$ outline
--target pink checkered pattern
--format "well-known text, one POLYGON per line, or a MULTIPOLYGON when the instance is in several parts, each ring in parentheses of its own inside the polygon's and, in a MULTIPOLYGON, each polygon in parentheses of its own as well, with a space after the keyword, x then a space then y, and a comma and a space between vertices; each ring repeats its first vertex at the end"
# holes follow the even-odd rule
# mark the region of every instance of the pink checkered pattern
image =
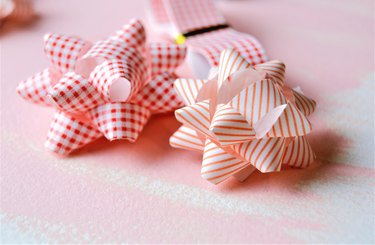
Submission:
MULTIPOLYGON (((220 14, 212 0, 193 0, 189 1, 179 0, 149 0, 152 14, 156 23, 160 24, 164 24, 165 20, 169 20, 170 23, 174 25, 179 32, 183 34, 189 31, 210 27, 226 23, 222 15, 220 14), (164 23, 158 22, 162 15, 168 15, 163 17, 164 23)), ((186 45, 194 51, 203 55, 208 61, 211 66, 218 66, 221 51, 228 48, 236 49, 251 65, 254 65, 265 62, 267 59, 265 52, 258 40, 251 35, 239 32, 231 28, 226 28, 198 35, 187 37, 186 45)), ((177 33, 169 33, 174 36, 177 33)))
POLYGON ((134 103, 145 107, 155 114, 168 112, 180 107, 183 106, 183 102, 179 98, 174 91, 173 86, 174 81, 178 78, 175 74, 166 72, 165 72, 158 75, 145 86, 135 97, 132 101, 134 103))
POLYGON ((91 44, 83 40, 84 39, 69 36, 56 34, 46 34, 44 38, 45 46, 45 52, 52 65, 57 68, 58 68, 61 73, 63 73, 74 70, 76 61, 80 56, 91 44))
POLYGON ((87 122, 80 120, 71 114, 61 111, 57 111, 54 118, 47 136, 47 139, 45 143, 45 147, 50 150, 58 154, 62 155, 66 155, 74 150, 79 148, 97 139, 102 136, 102 133, 93 126, 91 122, 87 122))
POLYGON ((48 92, 54 85, 56 80, 52 78, 60 76, 53 72, 52 72, 50 68, 47 68, 42 71, 23 81, 18 85, 17 89, 17 93, 26 100, 34 103, 43 105, 48 106, 52 105, 51 101, 47 97, 48 92))
POLYGON ((129 23, 124 26, 121 30, 117 31, 115 35, 110 38, 112 39, 120 42, 124 42, 129 46, 143 49, 145 45, 146 37, 145 29, 140 21, 136 19, 132 19, 129 23))
POLYGON ((137 50, 133 48, 128 46, 126 42, 122 42, 111 39, 106 40, 98 41, 92 47, 82 58, 83 60, 90 57, 97 58, 103 58, 106 60, 111 60, 115 59, 120 60, 125 60, 130 63, 139 64, 142 62, 142 56, 137 50))
POLYGON ((91 74, 90 78, 93 84, 104 97, 108 101, 113 101, 110 97, 109 91, 111 86, 116 79, 122 78, 127 79, 131 84, 131 90, 129 98, 139 91, 140 87, 143 87, 144 62, 139 66, 131 66, 127 63, 123 61, 119 60, 112 60, 108 61, 104 61, 101 65, 97 66, 91 74))
MULTIPOLYGON (((227 23, 224 18, 219 11, 215 8, 213 0, 188 0, 190 1, 182 0, 165 0, 162 2, 158 1, 158 4, 163 3, 169 18, 174 24, 178 31, 182 33, 192 31, 198 29, 227 23)), ((161 7, 155 8, 159 11, 164 8, 161 7)), ((157 4, 157 2, 152 5, 154 6, 157 4)), ((161 15, 160 11, 157 15, 161 15)))
POLYGON ((149 110, 144 107, 138 105, 126 103, 107 103, 90 110, 90 114, 93 121, 108 140, 126 139, 133 142, 137 139, 139 134, 148 120, 151 114, 149 110))
POLYGON ((232 48, 239 52, 241 56, 245 58, 247 62, 253 65, 264 63, 267 59, 265 52, 258 40, 256 40, 253 36, 239 32, 231 28, 227 28, 225 29, 219 30, 191 37, 187 39, 186 44, 193 50, 200 53, 205 56, 208 60, 211 66, 218 66, 219 62, 220 56, 221 51, 228 48, 232 48))
POLYGON ((172 72, 174 70, 183 63, 186 53, 186 47, 167 43, 150 43, 147 48, 147 56, 149 60, 149 64, 151 73, 151 78, 160 73, 166 71, 172 72))
POLYGON ((181 64, 186 53, 185 48, 167 44, 151 44, 146 52, 144 29, 140 22, 135 20, 114 35, 103 41, 99 41, 91 46, 81 39, 52 34, 46 36, 46 53, 51 61, 52 67, 43 71, 24 81, 18 86, 17 91, 24 98, 33 102, 48 105, 53 104, 58 108, 47 138, 46 147, 59 154, 68 154, 103 135, 109 140, 124 139, 135 141, 152 113, 159 113, 172 110, 181 105, 172 88, 175 78, 174 69, 181 64), (130 91, 116 91, 123 86, 113 87, 114 82, 121 82, 121 78, 130 82, 130 91), (154 78, 150 79, 153 73, 154 78))
POLYGON ((164 0, 150 0, 149 2, 151 9, 153 9, 152 15, 153 13, 153 17, 158 23, 162 24, 171 22, 168 16, 167 11, 165 7, 164 0))
POLYGON ((80 75, 73 72, 65 73, 58 83, 50 90, 49 94, 59 109, 69 112, 73 112, 86 111, 96 106, 105 102, 101 95, 89 81, 80 75))

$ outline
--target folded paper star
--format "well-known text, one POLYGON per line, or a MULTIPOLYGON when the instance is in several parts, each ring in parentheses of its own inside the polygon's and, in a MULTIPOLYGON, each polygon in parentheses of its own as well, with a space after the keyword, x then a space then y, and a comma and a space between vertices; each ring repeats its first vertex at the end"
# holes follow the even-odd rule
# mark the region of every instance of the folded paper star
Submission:
POLYGON ((148 120, 151 114, 160 113, 171 111, 181 106, 181 102, 173 89, 173 82, 177 78, 173 71, 183 62, 186 51, 184 47, 165 43, 152 43, 145 45, 146 38, 145 31, 140 21, 134 19, 115 34, 106 39, 92 43, 76 37, 48 33, 45 37, 45 52, 51 64, 50 67, 20 83, 17 89, 18 93, 25 99, 32 102, 48 106, 55 106, 57 110, 49 131, 45 145, 49 149, 59 154, 65 155, 104 135, 109 140, 124 139, 134 142, 148 120))
POLYGON ((240 180, 244 180, 256 169, 264 173, 276 171, 280 171, 282 164, 303 168, 308 166, 314 159, 314 154, 305 137, 313 128, 307 117, 314 111, 316 103, 301 93, 286 86, 285 81, 285 65, 279 61, 272 61, 252 66, 238 53, 232 49, 227 49, 221 53, 220 61, 218 69, 212 73, 208 80, 187 79, 177 79, 174 84, 177 92, 184 101, 186 106, 176 111, 174 116, 183 124, 170 139, 170 144, 174 147, 193 150, 203 151, 203 158, 201 172, 203 178, 215 184, 222 182, 231 176, 235 176, 240 180))

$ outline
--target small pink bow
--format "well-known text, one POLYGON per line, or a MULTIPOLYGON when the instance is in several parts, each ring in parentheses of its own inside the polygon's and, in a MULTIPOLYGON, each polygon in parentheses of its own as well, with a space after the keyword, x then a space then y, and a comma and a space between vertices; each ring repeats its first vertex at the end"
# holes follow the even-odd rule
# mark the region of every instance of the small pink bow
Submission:
POLYGON ((21 23, 24 22, 28 22, 32 20, 36 17, 36 15, 33 9, 33 4, 31 0, 1 0, 0 3, 0 25, 4 23, 4 22, 8 20, 21 23))
POLYGON ((286 86, 285 81, 285 65, 279 61, 270 61, 253 67, 238 53, 231 48, 222 52, 217 72, 212 75, 210 80, 184 79, 177 79, 175 83, 175 89, 187 106, 175 111, 176 118, 183 124, 170 139, 170 144, 174 147, 203 151, 203 159, 201 171, 202 177, 212 183, 217 184, 232 176, 242 180, 246 179, 256 168, 263 173, 267 172, 280 171, 283 163, 295 167, 307 167, 314 159, 314 154, 305 137, 313 128, 307 118, 314 111, 316 103, 299 92, 286 86))
POLYGON ((145 44, 146 38, 145 31, 141 22, 134 19, 115 34, 106 39, 91 43, 76 37, 54 34, 46 34, 45 39, 45 52, 51 64, 50 67, 20 83, 16 91, 26 100, 43 105, 56 107, 57 111, 49 131, 45 145, 49 149, 59 154, 65 155, 104 135, 109 140, 125 139, 134 142, 148 120, 151 114, 167 112, 179 107, 181 102, 173 91, 173 82, 177 78, 173 71, 183 62, 186 51, 184 47, 163 43, 155 43, 145 44))

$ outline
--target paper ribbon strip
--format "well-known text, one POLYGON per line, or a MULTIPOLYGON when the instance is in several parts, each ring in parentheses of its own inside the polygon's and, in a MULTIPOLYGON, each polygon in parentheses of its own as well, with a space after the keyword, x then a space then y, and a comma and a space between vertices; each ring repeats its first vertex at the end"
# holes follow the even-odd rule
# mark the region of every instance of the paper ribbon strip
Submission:
MULTIPOLYGON (((149 0, 149 9, 150 23, 155 26, 156 31, 166 34, 175 39, 177 43, 185 43, 193 53, 197 53, 203 55, 211 67, 218 66, 221 51, 228 48, 236 49, 249 64, 254 65, 265 62, 267 58, 264 50, 260 43, 252 36, 248 34, 239 32, 229 27, 223 16, 218 10, 212 0, 149 0)), ((192 61, 192 67, 199 71, 202 63, 197 58, 192 61)), ((197 75, 203 72, 197 71, 197 75)))
POLYGON ((301 93, 286 86, 285 81, 285 64, 279 61, 272 61, 252 66, 239 53, 232 49, 222 51, 217 75, 212 79, 207 80, 191 79, 177 79, 174 84, 177 93, 183 100, 186 106, 175 111, 176 119, 183 124, 170 139, 171 146, 191 150, 203 151, 201 176, 215 185, 233 176, 243 181, 255 168, 264 173, 276 171, 280 171, 283 163, 293 167, 307 167, 314 159, 314 154, 305 137, 312 129, 311 124, 307 118, 315 109, 316 103, 301 93))
POLYGON ((46 147, 59 154, 65 155, 104 135, 109 140, 125 139, 134 142, 152 114, 168 112, 179 107, 183 104, 173 89, 173 83, 177 77, 173 71, 183 62, 186 51, 184 46, 162 43, 145 44, 146 36, 142 23, 137 20, 133 20, 107 39, 91 43, 80 38, 56 34, 46 34, 45 39, 45 53, 51 63, 50 67, 20 83, 16 91, 25 99, 31 102, 47 106, 54 106, 57 110, 55 117, 47 137, 46 147))

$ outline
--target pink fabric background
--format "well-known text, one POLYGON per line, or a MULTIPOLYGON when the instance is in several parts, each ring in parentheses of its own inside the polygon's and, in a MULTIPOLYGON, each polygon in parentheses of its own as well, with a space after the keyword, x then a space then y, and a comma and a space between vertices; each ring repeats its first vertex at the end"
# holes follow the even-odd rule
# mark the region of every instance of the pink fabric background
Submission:
MULTIPOLYGON (((282 0, 218 1, 219 6, 227 19, 236 29, 253 34, 262 42, 270 57, 282 60, 287 64, 287 82, 292 86, 299 85, 307 95, 316 99, 318 106, 312 120, 315 129, 309 137, 318 157, 317 161, 306 170, 291 170, 269 174, 254 173, 244 184, 231 181, 219 186, 211 185, 200 177, 200 154, 171 148, 168 144, 168 138, 179 126, 172 114, 154 117, 148 124, 136 144, 99 140, 66 159, 60 159, 42 148, 52 115, 52 110, 27 103, 17 96, 15 89, 19 81, 49 65, 43 51, 42 36, 47 32, 74 34, 93 40, 107 36, 134 16, 145 20, 145 1, 44 0, 36 2, 36 9, 40 16, 39 20, 29 26, 21 28, 6 26, 1 35, 1 242, 83 242, 208 242, 225 243, 280 242, 284 243, 327 242, 358 242, 374 243, 374 176, 374 2, 370 0, 282 0)), ((188 68, 182 68, 181 74, 189 76, 188 68)))

